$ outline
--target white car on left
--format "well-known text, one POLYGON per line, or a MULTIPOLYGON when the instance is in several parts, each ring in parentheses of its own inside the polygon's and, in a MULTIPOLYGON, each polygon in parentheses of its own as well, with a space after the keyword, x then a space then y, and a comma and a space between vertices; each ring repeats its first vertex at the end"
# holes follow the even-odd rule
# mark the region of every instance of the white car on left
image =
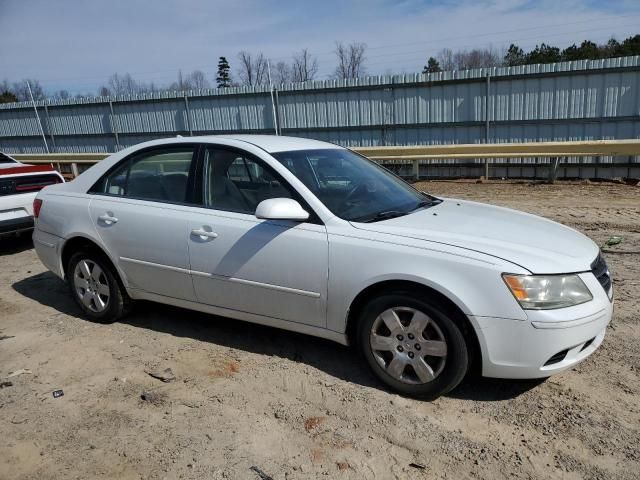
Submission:
POLYGON ((46 186, 64 182, 62 175, 49 165, 27 165, 19 162, 0 151, 0 237, 33 229, 33 205, 37 192, 46 186))

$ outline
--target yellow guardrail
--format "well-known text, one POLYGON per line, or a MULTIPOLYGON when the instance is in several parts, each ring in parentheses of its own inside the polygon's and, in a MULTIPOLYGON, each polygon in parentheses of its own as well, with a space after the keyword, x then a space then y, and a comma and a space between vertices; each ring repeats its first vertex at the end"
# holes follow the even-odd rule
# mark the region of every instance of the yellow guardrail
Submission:
POLYGON ((593 156, 627 156, 640 155, 640 139, 621 140, 578 141, 570 142, 542 142, 479 144, 459 144, 415 146, 389 146, 356 148, 355 150, 371 159, 384 160, 442 158, 503 158, 593 156))
MULTIPOLYGON (((556 158, 555 168, 557 168, 559 157, 640 156, 640 138, 620 140, 573 141, 567 142, 535 142, 480 144, 460 144, 438 145, 360 147, 352 149, 380 163, 394 162, 413 163, 413 175, 418 177, 419 161, 446 159, 482 159, 547 157, 556 158)), ((74 176, 78 175, 79 167, 96 163, 111 154, 105 153, 53 153, 51 154, 18 154, 12 155, 19 161, 36 164, 49 163, 56 165, 60 171, 67 170, 74 176), (61 166, 71 166, 66 169, 61 166)), ((488 161, 485 161, 485 176, 488 177, 488 161)))
POLYGON ((48 154, 11 154, 12 157, 21 162, 32 164, 43 164, 52 163, 69 164, 73 163, 82 164, 88 164, 92 165, 109 156, 112 153, 52 153, 48 154))

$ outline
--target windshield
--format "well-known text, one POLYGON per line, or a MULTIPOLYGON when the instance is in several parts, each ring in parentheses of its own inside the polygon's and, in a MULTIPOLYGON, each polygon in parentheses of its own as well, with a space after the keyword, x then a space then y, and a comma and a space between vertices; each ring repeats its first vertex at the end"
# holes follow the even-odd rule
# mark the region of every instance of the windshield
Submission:
POLYGON ((271 154, 309 188, 324 204, 335 215, 346 220, 360 222, 371 222, 405 215, 417 209, 428 206, 436 202, 434 198, 417 191, 408 184, 377 164, 349 150, 343 149, 319 149, 279 152, 271 154))

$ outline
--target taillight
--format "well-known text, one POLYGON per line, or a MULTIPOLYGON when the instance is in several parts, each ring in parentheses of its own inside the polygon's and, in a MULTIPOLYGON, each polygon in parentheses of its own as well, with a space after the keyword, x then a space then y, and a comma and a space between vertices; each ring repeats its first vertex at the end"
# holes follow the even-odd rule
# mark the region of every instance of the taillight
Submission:
POLYGON ((43 201, 40 199, 36 198, 33 202, 33 213, 35 218, 38 218, 39 216, 43 201))

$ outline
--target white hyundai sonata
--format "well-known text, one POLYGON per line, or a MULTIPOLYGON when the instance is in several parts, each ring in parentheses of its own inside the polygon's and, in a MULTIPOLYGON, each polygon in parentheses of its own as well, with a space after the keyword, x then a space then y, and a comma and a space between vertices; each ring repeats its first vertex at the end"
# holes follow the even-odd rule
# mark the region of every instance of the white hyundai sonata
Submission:
POLYGON ((128 148, 98 163, 70 183, 51 186, 40 192, 35 201, 36 226, 33 237, 39 258, 55 274, 69 283, 72 296, 89 319, 108 323, 126 315, 134 299, 144 299, 314 335, 359 348, 375 375, 393 390, 409 395, 432 399, 456 387, 474 363, 486 377, 541 378, 568 369, 594 352, 601 344, 613 312, 611 276, 596 244, 575 230, 542 218, 508 209, 467 201, 434 197, 418 191, 383 168, 346 148, 314 140, 272 136, 234 135, 163 139, 128 148))

